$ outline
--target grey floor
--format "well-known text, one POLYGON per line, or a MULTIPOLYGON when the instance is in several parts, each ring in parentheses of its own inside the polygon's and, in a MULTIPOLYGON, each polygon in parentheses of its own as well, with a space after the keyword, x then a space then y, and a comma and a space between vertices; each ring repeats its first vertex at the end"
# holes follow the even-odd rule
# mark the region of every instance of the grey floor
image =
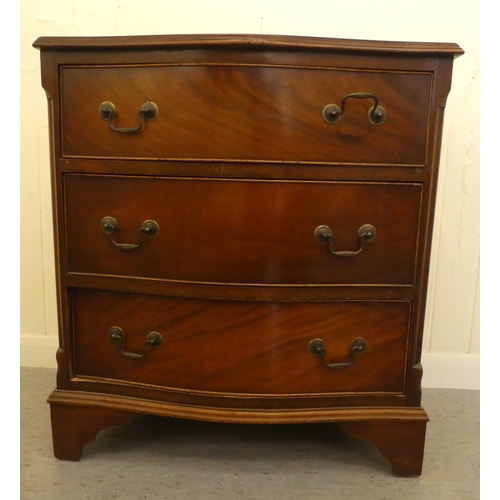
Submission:
POLYGON ((423 405, 429 416, 423 474, 417 478, 396 478, 391 475, 389 465, 372 445, 343 435, 331 424, 321 424, 294 426, 261 426, 217 424, 144 416, 138 416, 128 424, 103 430, 92 444, 86 445, 80 462, 59 461, 52 456, 49 408, 45 401, 55 385, 55 369, 21 368, 21 499, 62 499, 66 500, 99 499, 184 499, 319 500, 328 499, 399 500, 406 499, 479 500, 479 391, 423 390, 423 405))

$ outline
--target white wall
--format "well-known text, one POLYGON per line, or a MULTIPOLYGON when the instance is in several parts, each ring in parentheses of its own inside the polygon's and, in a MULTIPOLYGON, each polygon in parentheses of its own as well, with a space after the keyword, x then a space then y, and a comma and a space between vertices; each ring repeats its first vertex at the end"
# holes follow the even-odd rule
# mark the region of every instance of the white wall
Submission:
POLYGON ((424 386, 439 387, 479 388, 479 0, 292 0, 286 1, 238 0, 176 0, 21 0, 21 340, 21 365, 56 367, 57 329, 50 196, 48 136, 46 98, 40 85, 39 52, 30 45, 39 36, 71 36, 196 33, 257 33, 388 40, 457 42, 467 53, 455 61, 452 90, 448 100, 442 152, 442 165, 438 194, 435 232, 424 342, 424 386))

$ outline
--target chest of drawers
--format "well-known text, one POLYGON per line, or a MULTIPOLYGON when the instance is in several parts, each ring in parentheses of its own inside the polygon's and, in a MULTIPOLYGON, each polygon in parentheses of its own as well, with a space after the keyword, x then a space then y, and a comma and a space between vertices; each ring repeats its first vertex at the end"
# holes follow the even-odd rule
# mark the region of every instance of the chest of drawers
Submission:
POLYGON ((453 59, 463 52, 456 44, 373 42, 278 36, 209 35, 90 38, 41 38, 33 44, 41 50, 42 83, 48 97, 60 340, 57 387, 49 397, 55 457, 78 461, 83 447, 103 428, 125 422, 139 413, 234 423, 278 423, 335 422, 346 433, 373 442, 398 475, 421 474, 427 416, 420 404, 421 350, 433 218, 444 107, 450 87, 453 59))

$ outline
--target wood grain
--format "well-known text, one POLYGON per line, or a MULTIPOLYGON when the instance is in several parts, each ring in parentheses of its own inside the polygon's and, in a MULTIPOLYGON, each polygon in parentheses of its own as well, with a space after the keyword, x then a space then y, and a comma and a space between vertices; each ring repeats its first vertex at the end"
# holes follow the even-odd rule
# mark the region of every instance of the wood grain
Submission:
POLYGON ((313 304, 267 303, 188 300, 82 289, 74 291, 74 346, 77 375, 89 376, 197 391, 208 391, 253 394, 332 393, 367 392, 403 393, 410 302, 340 302, 313 304), (326 342, 329 363, 350 361, 350 343, 356 337, 363 337, 368 343, 367 351, 359 355, 353 365, 344 369, 328 369, 308 351, 309 341, 319 337, 326 342), (126 333, 125 351, 143 353, 147 333, 154 330, 163 336, 163 346, 152 350, 144 359, 130 359, 119 353, 118 345, 109 339, 108 330, 116 325, 126 333))
POLYGON ((429 73, 418 74, 287 68, 261 66, 190 65, 182 66, 104 67, 62 67, 62 157, 89 157, 186 159, 322 161, 334 160, 347 163, 375 163, 424 165, 431 77, 429 73), (332 125, 323 120, 323 108, 329 104, 340 104, 345 95, 362 92, 374 94, 387 112, 387 121, 378 127, 368 121, 368 112, 374 104, 374 99, 349 99, 346 104, 346 111, 339 123, 332 125), (144 102, 154 101, 160 109, 157 120, 145 124, 138 133, 124 134, 113 132, 97 111, 103 101, 111 101, 117 108, 115 127, 135 127, 138 122, 138 112, 144 102))
POLYGON ((174 179, 69 175, 65 176, 68 272, 145 277, 198 282, 276 284, 369 284, 410 285, 414 282, 416 243, 419 226, 421 188, 420 184, 358 183, 343 183, 219 181, 180 178, 174 179), (358 230, 363 224, 372 224, 377 230, 376 240, 367 244, 361 253, 352 257, 339 257, 331 254, 326 246, 314 241, 314 230, 321 225, 328 225, 334 233, 334 250, 355 250, 359 247, 358 230), (99 225, 104 216, 113 216, 119 224, 115 241, 136 244, 139 239, 139 229, 145 220, 152 219, 158 223, 160 231, 156 238, 146 240, 139 249, 125 250, 115 247, 99 225))

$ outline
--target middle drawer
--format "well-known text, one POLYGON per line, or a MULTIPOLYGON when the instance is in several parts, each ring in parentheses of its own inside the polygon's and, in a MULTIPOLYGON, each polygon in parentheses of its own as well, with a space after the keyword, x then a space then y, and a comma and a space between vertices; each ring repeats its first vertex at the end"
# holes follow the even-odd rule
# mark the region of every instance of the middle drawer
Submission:
POLYGON ((195 282, 258 284, 374 284, 413 285, 421 198, 421 184, 287 181, 133 177, 129 176, 65 174, 67 272, 128 276, 195 282), (149 230, 141 230, 153 221, 159 229, 154 238, 146 237, 149 230), (375 238, 366 242, 360 228, 368 225, 373 227, 367 231, 375 238))

